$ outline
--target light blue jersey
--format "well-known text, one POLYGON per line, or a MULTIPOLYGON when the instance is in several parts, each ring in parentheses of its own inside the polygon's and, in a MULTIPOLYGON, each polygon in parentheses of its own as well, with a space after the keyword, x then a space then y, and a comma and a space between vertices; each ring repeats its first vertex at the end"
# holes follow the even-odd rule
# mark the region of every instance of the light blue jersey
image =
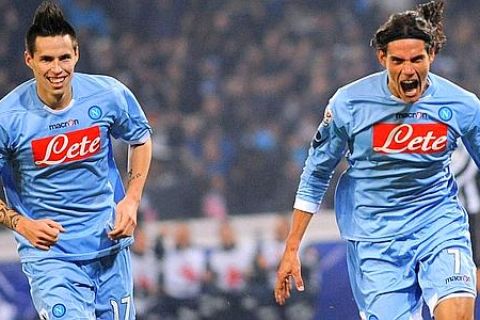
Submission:
POLYGON ((47 251, 36 249, 22 235, 16 234, 19 254, 23 262, 53 257, 64 260, 86 260, 111 254, 129 245, 133 239, 127 238, 116 241, 109 240, 107 234, 113 227, 115 216, 115 203, 123 198, 124 191, 120 175, 114 163, 111 137, 121 139, 130 144, 142 144, 148 140, 151 129, 139 104, 129 89, 115 79, 109 77, 75 73, 72 81, 73 100, 66 108, 56 111, 44 105, 37 96, 35 79, 25 82, 0 101, 0 167, 8 204, 23 215, 33 219, 51 219, 61 224, 66 231, 60 234, 58 242, 47 251))
POLYGON ((348 240, 382 241, 406 236, 426 226, 434 233, 453 221, 467 225, 466 215, 457 198, 457 187, 449 168, 452 151, 457 147, 457 139, 461 138, 478 166, 479 162, 480 144, 480 101, 475 95, 464 90, 445 79, 433 74, 428 77, 429 87, 418 101, 412 104, 407 104, 392 95, 387 86, 387 73, 383 71, 359 80, 339 89, 327 106, 324 118, 312 143, 299 186, 294 208, 313 213, 317 212, 333 171, 345 154, 350 166, 342 176, 336 190, 335 209, 341 235, 348 240))

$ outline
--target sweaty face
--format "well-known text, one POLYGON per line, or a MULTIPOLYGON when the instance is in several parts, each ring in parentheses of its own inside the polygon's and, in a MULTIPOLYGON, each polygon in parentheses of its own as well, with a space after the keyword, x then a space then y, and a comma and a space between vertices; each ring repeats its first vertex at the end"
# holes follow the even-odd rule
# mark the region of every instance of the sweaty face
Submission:
POLYGON ((430 66, 434 59, 434 53, 427 52, 424 41, 417 39, 402 39, 393 41, 388 44, 386 52, 379 50, 377 56, 381 64, 386 68, 388 75, 388 86, 393 95, 408 103, 416 102, 421 96, 428 86, 427 82, 427 78, 430 66))
POLYGON ((25 62, 32 70, 37 83, 37 93, 41 100, 48 106, 54 109, 60 109, 68 105, 72 98, 71 80, 74 72, 74 68, 78 60, 78 48, 69 35, 59 36, 49 37, 37 37, 35 41, 35 52, 31 53, 25 51, 25 62))

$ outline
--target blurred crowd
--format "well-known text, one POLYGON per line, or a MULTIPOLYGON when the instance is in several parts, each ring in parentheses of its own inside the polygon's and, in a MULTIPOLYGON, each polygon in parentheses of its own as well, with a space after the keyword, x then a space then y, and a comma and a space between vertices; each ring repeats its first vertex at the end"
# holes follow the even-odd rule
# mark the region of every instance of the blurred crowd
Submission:
MULTIPOLYGON (((146 220, 179 219, 202 216, 223 218, 229 215, 290 210, 308 146, 328 100, 339 86, 380 69, 368 41, 376 29, 392 11, 413 8, 418 1, 408 0, 347 0, 343 1, 325 0, 229 0, 196 1, 192 0, 59 0, 66 15, 79 32, 80 58, 77 71, 112 75, 128 85, 137 96, 154 128, 154 159, 143 206, 146 220)), ((480 26, 477 22, 480 2, 471 0, 446 1, 446 30, 448 42, 444 52, 437 56, 433 70, 478 93, 480 74, 480 44, 476 39, 480 26)), ((32 76, 23 62, 23 38, 33 12, 39 1, 18 1, 0 0, 0 60, 0 96, 32 76)), ((126 159, 124 147, 117 145, 117 158, 123 167, 126 159)), ((330 192, 322 205, 327 208, 333 206, 330 192)))
POLYGON ((283 250, 284 243, 289 227, 289 218, 279 215, 272 226, 272 237, 260 237, 254 241, 239 236, 237 228, 227 220, 220 222, 211 237, 217 239, 216 244, 208 247, 197 245, 192 236, 191 226, 187 223, 179 222, 163 229, 152 242, 142 226, 136 230, 136 240, 132 248, 135 291, 135 300, 138 320, 177 320, 229 319, 234 320, 285 320, 289 319, 309 320, 314 318, 316 301, 321 278, 318 249, 313 245, 304 245, 301 255, 303 260, 302 276, 308 284, 303 294, 292 293, 292 299, 285 308, 278 307, 273 298, 273 290, 277 266, 283 250))

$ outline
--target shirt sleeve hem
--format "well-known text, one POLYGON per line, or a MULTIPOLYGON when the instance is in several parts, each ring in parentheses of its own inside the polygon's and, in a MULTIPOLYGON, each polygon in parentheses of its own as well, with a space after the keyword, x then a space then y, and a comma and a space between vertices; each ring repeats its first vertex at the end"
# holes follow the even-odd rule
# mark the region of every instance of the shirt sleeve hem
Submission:
POLYGON ((148 131, 144 133, 144 134, 141 138, 136 140, 126 141, 125 142, 131 145, 141 145, 147 142, 148 138, 149 139, 151 135, 151 133, 149 129, 148 131))
POLYGON ((295 199, 294 208, 296 209, 311 213, 313 213, 313 214, 318 212, 320 208, 320 204, 309 202, 305 200, 297 198, 295 199))

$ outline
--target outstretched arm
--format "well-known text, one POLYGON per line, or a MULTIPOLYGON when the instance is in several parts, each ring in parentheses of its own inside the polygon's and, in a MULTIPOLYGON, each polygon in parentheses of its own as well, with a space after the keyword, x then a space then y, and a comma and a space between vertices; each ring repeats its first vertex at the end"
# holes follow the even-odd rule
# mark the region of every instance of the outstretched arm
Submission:
POLYGON ((137 212, 139 207, 151 160, 152 152, 152 143, 150 137, 148 141, 140 145, 134 145, 129 147, 128 176, 127 188, 125 197, 117 205, 115 223, 113 230, 109 234, 110 239, 117 239, 132 236, 137 223, 137 212))
POLYGON ((304 283, 301 274, 301 265, 299 255, 300 244, 307 227, 312 217, 311 213, 295 209, 293 213, 291 229, 287 238, 284 253, 277 272, 277 277, 274 292, 276 301, 282 306, 290 296, 291 288, 292 285, 291 280, 293 278, 294 283, 298 291, 304 291, 304 283))

